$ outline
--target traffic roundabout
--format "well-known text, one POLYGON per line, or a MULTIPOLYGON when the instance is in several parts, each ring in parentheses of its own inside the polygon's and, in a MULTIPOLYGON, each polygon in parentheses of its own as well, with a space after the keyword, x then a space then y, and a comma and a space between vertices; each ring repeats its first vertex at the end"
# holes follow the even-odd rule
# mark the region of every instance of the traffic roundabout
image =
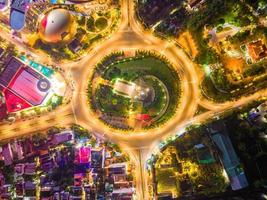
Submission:
POLYGON ((152 128, 156 128, 162 125, 174 116, 178 107, 182 93, 181 90, 180 73, 178 73, 166 57, 158 53, 150 51, 139 51, 125 52, 115 52, 103 58, 101 62, 96 65, 88 84, 88 92, 89 104, 91 109, 105 125, 124 131, 132 131, 147 130, 152 128))

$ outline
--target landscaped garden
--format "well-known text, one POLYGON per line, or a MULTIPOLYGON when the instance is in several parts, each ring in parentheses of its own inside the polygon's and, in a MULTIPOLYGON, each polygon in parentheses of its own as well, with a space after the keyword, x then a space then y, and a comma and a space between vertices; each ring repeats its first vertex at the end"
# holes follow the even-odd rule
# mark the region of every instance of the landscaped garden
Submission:
POLYGON ((206 1, 205 5, 190 18, 187 26, 198 48, 198 54, 194 59, 204 71, 205 77, 201 85, 202 93, 206 97, 218 102, 223 102, 235 99, 245 94, 250 94, 261 89, 266 87, 266 61, 264 51, 258 55, 254 55, 253 52, 256 48, 265 48, 266 44, 266 28, 259 23, 260 18, 262 18, 261 14, 257 15, 246 3, 239 1, 217 1, 206 1))
POLYGON ((264 1, 240 1, 218 0, 211 0, 201 1, 193 5, 189 2, 185 1, 174 2, 172 4, 165 0, 162 1, 151 0, 147 1, 139 1, 137 8, 137 12, 141 21, 145 28, 153 30, 156 36, 175 40, 186 52, 186 47, 191 51, 192 47, 197 51, 192 58, 199 66, 203 71, 205 75, 201 85, 202 95, 211 100, 218 102, 223 102, 237 99, 246 94, 248 95, 267 87, 266 76, 266 44, 267 29, 265 24, 266 18, 266 12, 263 11, 266 4, 264 1), (186 45, 181 45, 181 39, 185 33, 189 33, 191 39, 186 39, 186 45), (153 13, 157 13, 156 17, 152 17, 148 9, 153 13))
POLYGON ((166 58, 151 52, 135 52, 135 56, 127 56, 122 52, 116 54, 112 54, 104 58, 96 67, 89 85, 89 94, 90 104, 93 111, 99 114, 100 119, 113 128, 118 128, 126 130, 133 130, 154 128, 167 121, 170 117, 174 115, 178 106, 181 92, 179 78, 178 74, 171 65, 166 58))
POLYGON ((162 152, 156 155, 152 165, 151 162, 153 183, 156 184, 155 191, 158 195, 171 193, 172 195, 177 197, 196 196, 202 197, 226 191, 228 184, 223 174, 223 168, 219 161, 218 155, 214 146, 211 140, 207 135, 204 128, 189 130, 189 132, 173 141, 160 151, 162 152))

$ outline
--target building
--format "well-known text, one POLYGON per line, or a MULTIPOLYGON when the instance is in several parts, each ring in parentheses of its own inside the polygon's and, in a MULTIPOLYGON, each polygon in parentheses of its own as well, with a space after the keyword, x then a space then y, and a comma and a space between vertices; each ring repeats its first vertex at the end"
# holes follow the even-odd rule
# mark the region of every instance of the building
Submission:
POLYGON ((13 155, 12 151, 11 146, 8 142, 6 145, 5 143, 2 147, 2 157, 3 155, 5 165, 11 165, 13 162, 13 155))
POLYGON ((31 3, 30 7, 27 12, 26 19, 26 25, 25 27, 27 31, 28 29, 31 33, 35 32, 34 33, 38 32, 38 26, 40 18, 45 11, 45 10, 50 9, 51 5, 51 4, 44 2, 33 2, 35 3, 31 3))
POLYGON ((36 164, 34 163, 26 163, 24 169, 24 174, 27 175, 34 175, 36 171, 36 164))
POLYGON ((15 112, 35 106, 41 105, 49 94, 51 85, 48 79, 41 74, 25 64, 17 58, 11 57, 9 61, 8 61, 4 70, 0 75, 0 89, 2 89, 5 99, 7 109, 9 113, 15 112))
POLYGON ((265 102, 261 104, 256 108, 254 108, 249 111, 248 119, 251 124, 256 126, 257 127, 261 129, 261 128, 265 128, 264 127, 267 123, 267 115, 266 117, 267 111, 267 102, 265 102))
POLYGON ((2 189, 1 187, 0 196, 1 198, 0 199, 11 199, 11 190, 12 186, 8 184, 4 185, 3 185, 2 189))
POLYGON ((201 164, 207 164, 214 163, 215 161, 215 160, 209 148, 201 143, 196 145, 195 146, 196 153, 198 160, 198 162, 201 164))
POLYGON ((105 153, 104 149, 92 149, 91 152, 91 164, 92 168, 96 169, 100 169, 104 167, 104 159, 105 161, 104 154, 105 153))
POLYGON ((63 132, 56 134, 54 134, 50 143, 52 146, 56 146, 63 143, 72 141, 74 139, 73 132, 71 131, 63 131, 63 132))
POLYGON ((78 158, 76 158, 79 164, 85 164, 90 162, 91 160, 91 148, 90 146, 84 147, 86 146, 81 146, 83 147, 78 148, 76 152, 76 157, 78 158))
POLYGON ((26 196, 24 197, 31 197, 35 196, 36 192, 36 184, 32 181, 26 181, 24 185, 25 189, 25 193, 27 194, 31 194, 26 196))
POLYGON ((43 42, 48 43, 69 42, 74 36, 76 32, 74 17, 68 10, 57 8, 58 9, 53 9, 44 14, 40 22, 39 27, 39 33, 41 38, 43 42))
POLYGON ((195 9, 200 7, 205 1, 206 0, 188 0, 188 5, 190 9, 195 9))
POLYGON ((247 53, 249 57, 249 63, 251 60, 251 63, 255 63, 267 57, 267 48, 263 41, 260 38, 260 40, 249 42, 251 43, 246 44, 247 53))
POLYGON ((132 188, 120 188, 122 189, 117 189, 112 192, 112 200, 131 200, 134 192, 132 188))
POLYGON ((14 168, 15 174, 18 176, 20 176, 24 174, 25 165, 23 164, 16 164, 14 168))
POLYGON ((0 0, 0 10, 5 10, 3 9, 7 8, 8 2, 8 0, 0 0))
POLYGON ((68 44, 68 48, 73 52, 71 53, 77 53, 82 47, 81 43, 80 42, 76 37, 73 41, 71 41, 69 45, 68 44))
POLYGON ((232 190, 237 190, 242 189, 248 186, 248 183, 245 175, 243 170, 240 166, 240 162, 238 157, 235 151, 231 141, 229 137, 225 126, 222 122, 218 121, 212 124, 209 129, 212 139, 220 151, 221 152, 220 157, 222 163, 230 181, 231 186, 232 190))
POLYGON ((11 4, 10 21, 10 25, 12 29, 17 31, 21 30, 24 26, 25 22, 25 15, 28 8, 29 8, 30 0, 13 0, 11 4))

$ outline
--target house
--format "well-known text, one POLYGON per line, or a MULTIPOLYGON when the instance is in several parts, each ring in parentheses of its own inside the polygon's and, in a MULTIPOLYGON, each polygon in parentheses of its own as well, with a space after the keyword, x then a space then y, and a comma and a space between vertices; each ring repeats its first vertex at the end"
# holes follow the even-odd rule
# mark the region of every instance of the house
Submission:
POLYGON ((36 166, 35 163, 26 163, 25 166, 24 170, 24 174, 29 175, 34 175, 36 170, 36 166))
POLYGON ((44 186, 46 187, 42 187, 40 192, 40 196, 42 200, 51 200, 53 196, 53 191, 52 187, 50 187, 44 186))
POLYGON ((112 164, 107 167, 106 168, 108 177, 110 175, 118 174, 122 175, 126 175, 126 163, 115 163, 117 164, 112 164))
POLYGON ((13 162, 13 154, 10 143, 6 143, 8 144, 4 144, 2 147, 2 154, 4 158, 4 161, 5 165, 11 165, 13 162))
POLYGON ((12 147, 13 151, 13 156, 14 154, 17 160, 22 160, 24 158, 23 149, 21 145, 21 142, 20 142, 16 140, 13 144, 12 146, 13 148, 12 147))
POLYGON ((20 176, 24 174, 25 165, 23 164, 16 164, 14 170, 15 170, 15 174, 20 176))
POLYGON ((68 47, 73 53, 77 53, 81 48, 81 44, 79 40, 76 38, 71 42, 69 43, 68 47))
POLYGON ((25 190, 24 192, 25 187, 24 189, 24 183, 22 179, 21 181, 19 181, 15 184, 15 188, 16 194, 18 197, 23 197, 25 190))
POLYGON ((255 63, 267 57, 267 48, 263 41, 260 38, 259 40, 250 42, 251 43, 246 44, 247 53, 249 57, 251 62, 254 63, 255 63))
POLYGON ((123 189, 119 189, 113 190, 112 195, 112 199, 115 200, 131 200, 134 192, 132 188, 121 188, 123 189))
POLYGON ((92 149, 91 152, 91 164, 92 168, 96 169, 100 169, 104 167, 104 156, 105 152, 104 149, 92 149))
POLYGON ((74 136, 72 131, 63 131, 63 132, 56 134, 54 134, 51 142, 49 143, 53 146, 56 146, 63 143, 68 142, 74 139, 74 136))
POLYGON ((2 186, 0 196, 1 198, 0 199, 11 199, 11 190, 12 186, 10 185, 3 185, 3 188, 2 186))
POLYGON ((29 197, 35 197, 36 191, 36 184, 32 181, 26 181, 24 185, 25 189, 25 197, 31 198, 29 197))
POLYGON ((39 156, 41 167, 42 170, 46 172, 49 172, 50 171, 55 167, 53 159, 48 152, 47 154, 46 154, 39 156))
POLYGON ((21 143, 22 149, 24 153, 24 156, 27 157, 33 156, 36 152, 34 151, 32 139, 24 139, 26 140, 22 140, 21 143))

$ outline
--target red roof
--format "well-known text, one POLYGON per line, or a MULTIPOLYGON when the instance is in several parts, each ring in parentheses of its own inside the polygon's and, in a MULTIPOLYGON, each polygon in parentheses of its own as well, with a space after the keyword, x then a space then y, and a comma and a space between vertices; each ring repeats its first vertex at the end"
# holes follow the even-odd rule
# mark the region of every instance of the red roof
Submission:
POLYGON ((18 58, 12 57, 6 67, 4 71, 0 76, 0 87, 4 94, 6 102, 7 112, 15 112, 34 106, 40 105, 48 94, 50 86, 50 82, 41 74, 36 71, 30 67, 22 63, 18 58))
POLYGON ((151 119, 150 115, 148 114, 138 114, 136 117, 137 120, 148 121, 151 119))
POLYGON ((6 104, 8 112, 14 112, 31 107, 31 105, 29 104, 24 100, 13 93, 7 89, 4 90, 5 101, 6 99, 6 104))

